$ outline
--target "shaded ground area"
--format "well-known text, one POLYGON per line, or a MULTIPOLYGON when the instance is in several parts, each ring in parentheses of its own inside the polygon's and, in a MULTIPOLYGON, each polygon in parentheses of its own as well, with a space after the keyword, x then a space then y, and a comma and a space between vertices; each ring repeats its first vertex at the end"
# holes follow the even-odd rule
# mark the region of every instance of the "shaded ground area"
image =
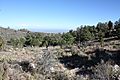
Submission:
POLYGON ((81 70, 77 73, 82 74, 92 74, 91 68, 92 68, 96 65, 100 63, 106 63, 108 61, 112 61, 114 65, 115 64, 116 64, 120 65, 120 50, 114 51, 109 51, 102 49, 97 49, 93 52, 90 53, 94 55, 89 56, 92 58, 90 60, 88 57, 84 56, 72 55, 74 56, 67 56, 59 58, 60 62, 63 64, 64 64, 65 67, 69 69, 80 68, 81 70), (94 53, 96 54, 93 54, 94 53))
POLYGON ((66 67, 70 69, 73 69, 78 67, 82 67, 82 65, 86 65, 85 64, 88 59, 88 57, 83 57, 76 55, 72 55, 74 56, 67 56, 60 58, 59 57, 60 62, 64 64, 65 66, 66 67))

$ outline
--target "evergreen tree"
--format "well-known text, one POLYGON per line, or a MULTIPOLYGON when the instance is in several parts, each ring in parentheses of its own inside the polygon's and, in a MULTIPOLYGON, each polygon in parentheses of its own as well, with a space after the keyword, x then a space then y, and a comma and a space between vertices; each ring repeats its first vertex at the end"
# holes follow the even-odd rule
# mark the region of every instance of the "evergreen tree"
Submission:
POLYGON ((103 40, 104 34, 101 30, 98 32, 98 37, 101 47, 103 47, 104 43, 104 38, 103 40))
POLYGON ((65 44, 69 45, 73 44, 74 40, 75 40, 73 36, 68 32, 69 33, 64 33, 62 36, 63 40, 66 40, 64 41, 65 43, 65 44))
POLYGON ((108 29, 111 30, 113 29, 113 24, 110 20, 108 23, 108 29))
POLYGON ((115 33, 118 38, 120 39, 120 18, 117 22, 116 20, 114 27, 116 31, 116 33, 115 33))
POLYGON ((95 35, 90 32, 88 27, 86 25, 81 31, 80 39, 82 42, 92 40, 92 39, 94 36, 95 35))

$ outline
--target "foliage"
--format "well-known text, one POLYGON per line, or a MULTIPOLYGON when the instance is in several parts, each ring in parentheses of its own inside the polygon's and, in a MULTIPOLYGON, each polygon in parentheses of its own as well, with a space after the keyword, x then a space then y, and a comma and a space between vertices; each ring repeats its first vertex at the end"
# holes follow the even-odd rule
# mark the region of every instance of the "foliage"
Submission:
POLYGON ((94 26, 83 26, 85 27, 81 26, 80 28, 78 27, 76 31, 76 38, 75 39, 77 43, 78 41, 78 43, 87 41, 95 39, 95 37, 96 33, 95 35, 96 30, 94 26))
POLYGON ((20 40, 16 39, 11 38, 10 41, 11 45, 14 47, 18 47, 19 45, 19 41, 20 40))
POLYGON ((14 47, 20 47, 20 48, 24 46, 25 42, 25 39, 23 38, 19 38, 21 39, 15 38, 16 39, 11 38, 10 41, 11 45, 14 47))
POLYGON ((49 43, 48 45, 49 40, 49 36, 45 36, 43 39, 42 46, 44 46, 48 47, 49 43))
POLYGON ((120 25, 119 28, 117 28, 116 32, 119 39, 120 39, 120 25))
POLYGON ((103 36, 104 38, 104 33, 100 30, 98 34, 98 38, 100 42, 101 47, 102 47, 104 43, 103 36))
POLYGON ((120 18, 119 20, 115 22, 116 35, 120 40, 120 18))
POLYGON ((110 20, 108 23, 108 29, 111 30, 113 29, 113 24, 110 20))
POLYGON ((69 33, 65 33, 62 35, 63 41, 66 45, 70 45, 73 44, 74 40, 74 37, 69 33))
POLYGON ((43 38, 42 37, 40 34, 30 34, 26 36, 25 39, 26 39, 25 44, 27 46, 40 46, 42 43, 43 38))
MULTIPOLYGON (((38 32, 32 33, 32 32, 27 34, 25 37, 26 38, 18 39, 11 39, 12 41, 10 42, 15 43, 12 45, 17 46, 47 46, 45 47, 52 46, 58 46, 58 45, 60 46, 67 45, 80 44, 86 43, 93 40, 98 39, 100 42, 101 46, 103 46, 104 41, 103 39, 105 38, 114 37, 118 36, 116 37, 120 38, 120 19, 117 21, 113 24, 113 23, 114 22, 110 21, 104 23, 100 22, 95 26, 85 25, 84 26, 82 25, 75 30, 69 30, 69 32, 64 33, 60 34, 62 33, 36 33, 38 32)), ((26 31, 25 29, 21 29, 20 31, 26 31)))
POLYGON ((100 29, 102 32, 107 33, 108 29, 108 27, 107 23, 103 23, 99 22, 96 27, 96 28, 99 33, 100 29))
POLYGON ((96 66, 95 67, 93 70, 94 75, 92 76, 92 80, 111 80, 110 77, 112 76, 110 76, 112 73, 112 66, 111 68, 110 64, 106 63, 101 63, 103 64, 99 64, 96 66))
POLYGON ((3 49, 4 45, 4 41, 2 37, 0 37, 0 50, 3 49))
POLYGON ((26 40, 24 39, 26 38, 20 38, 19 41, 19 46, 22 47, 23 47, 26 40))
POLYGON ((81 37, 81 41, 87 41, 92 40, 92 39, 94 36, 90 31, 88 26, 85 26, 81 32, 81 36, 79 37, 81 37))
POLYGON ((34 38, 33 38, 30 43, 30 45, 35 46, 39 46, 40 45, 39 40, 40 39, 34 38))

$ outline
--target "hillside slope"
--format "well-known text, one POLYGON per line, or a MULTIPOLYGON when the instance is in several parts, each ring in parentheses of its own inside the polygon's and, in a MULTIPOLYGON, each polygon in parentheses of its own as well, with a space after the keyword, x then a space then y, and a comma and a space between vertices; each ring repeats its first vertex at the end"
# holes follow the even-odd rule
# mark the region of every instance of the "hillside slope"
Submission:
POLYGON ((23 37, 29 32, 25 31, 27 32, 23 31, 20 31, 8 28, 6 28, 0 27, 0 36, 1 36, 6 40, 10 40, 12 38, 18 38, 23 37))

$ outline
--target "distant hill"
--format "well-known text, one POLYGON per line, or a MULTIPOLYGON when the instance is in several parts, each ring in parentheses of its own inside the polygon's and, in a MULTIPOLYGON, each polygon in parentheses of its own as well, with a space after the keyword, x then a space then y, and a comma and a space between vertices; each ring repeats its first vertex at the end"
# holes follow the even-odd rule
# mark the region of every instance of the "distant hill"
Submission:
POLYGON ((6 28, 0 27, 0 35, 4 40, 8 41, 12 38, 19 38, 24 37, 28 34, 34 34, 32 35, 40 33, 42 36, 52 35, 57 34, 55 33, 45 32, 47 33, 43 32, 36 31, 34 32, 33 30, 33 32, 26 29, 21 29, 17 30, 9 28, 6 28))
POLYGON ((50 33, 59 33, 68 32, 70 30, 64 29, 28 29, 33 32, 37 32, 50 33))
POLYGON ((18 38, 26 36, 26 34, 30 31, 25 30, 27 31, 23 30, 23 32, 21 28, 21 30, 15 30, 13 29, 0 27, 0 36, 4 38, 3 39, 7 40, 7 41, 11 39, 12 38, 18 38))

